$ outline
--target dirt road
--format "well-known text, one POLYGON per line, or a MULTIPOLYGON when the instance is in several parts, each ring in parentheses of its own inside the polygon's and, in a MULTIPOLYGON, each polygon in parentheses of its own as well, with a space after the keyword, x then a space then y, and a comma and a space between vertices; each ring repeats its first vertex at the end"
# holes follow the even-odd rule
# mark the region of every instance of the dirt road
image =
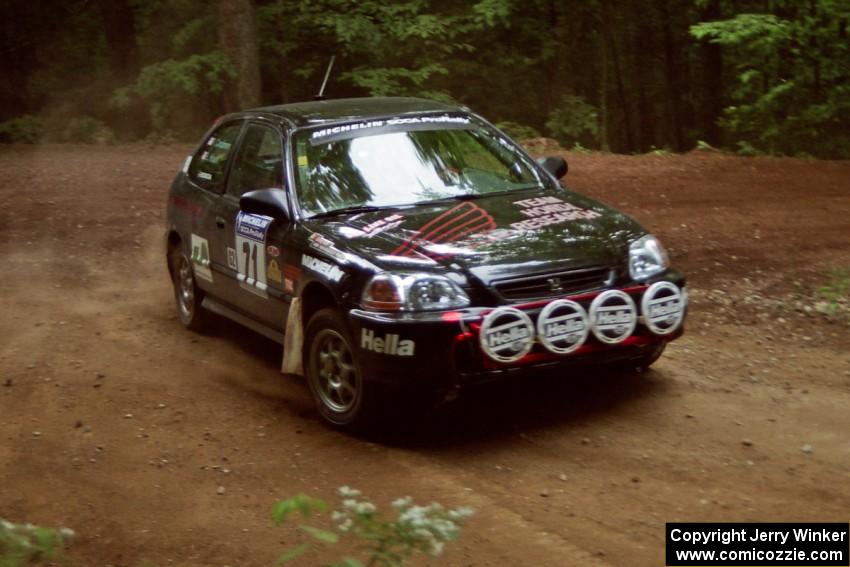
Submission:
MULTIPOLYGON (((304 383, 279 375, 280 347, 226 322, 214 335, 198 336, 183 330, 176 319, 161 247, 166 189, 188 148, 20 146, 0 150, 0 517, 70 527, 80 534, 70 551, 71 565, 271 565, 279 553, 302 538, 295 527, 274 527, 269 512, 275 500, 301 491, 328 498, 339 485, 355 485, 383 506, 401 495, 478 510, 458 544, 449 548, 440 565, 662 565, 665 521, 850 521, 850 328, 844 315, 826 316, 813 289, 828 281, 831 269, 850 266, 850 163, 782 159, 745 159, 712 154, 641 157, 570 155, 569 185, 631 213, 666 241, 677 264, 690 276, 692 309, 687 332, 646 375, 579 373, 506 384, 477 393, 385 438, 365 440, 334 432, 317 421, 304 383)), ((313 554, 305 566, 333 556, 313 554)))

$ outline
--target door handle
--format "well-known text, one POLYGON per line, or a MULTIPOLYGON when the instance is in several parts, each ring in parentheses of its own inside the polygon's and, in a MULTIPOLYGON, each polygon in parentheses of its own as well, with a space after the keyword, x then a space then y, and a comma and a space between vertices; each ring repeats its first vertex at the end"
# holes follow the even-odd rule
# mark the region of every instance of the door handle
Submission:
POLYGON ((218 215, 215 219, 216 226, 221 229, 223 229, 226 227, 226 223, 225 219, 219 216, 218 215))

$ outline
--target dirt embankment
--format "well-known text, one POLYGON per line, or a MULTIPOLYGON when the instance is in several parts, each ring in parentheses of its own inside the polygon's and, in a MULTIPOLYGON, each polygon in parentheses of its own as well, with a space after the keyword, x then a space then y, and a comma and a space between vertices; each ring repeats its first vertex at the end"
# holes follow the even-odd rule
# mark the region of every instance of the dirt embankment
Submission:
POLYGON ((692 310, 686 336, 674 343, 653 371, 643 375, 577 374, 511 383, 485 390, 383 439, 357 439, 329 430, 314 416, 304 384, 279 376, 280 347, 225 322, 214 335, 197 336, 183 330, 175 319, 161 245, 166 192, 187 148, 49 146, 0 148, 0 440, 0 515, 15 520, 73 527, 80 535, 70 552, 72 565, 267 565, 301 537, 295 528, 272 526, 269 510, 275 499, 301 491, 327 498, 338 485, 356 485, 382 505, 401 495, 473 507, 478 511, 459 543, 448 550, 441 565, 661 565, 664 521, 846 521, 850 503, 850 328, 840 315, 828 316, 814 288, 829 281, 831 269, 850 267, 850 163, 778 159, 744 159, 715 154, 638 157, 570 154, 570 186, 631 213, 661 237, 691 281, 692 310))

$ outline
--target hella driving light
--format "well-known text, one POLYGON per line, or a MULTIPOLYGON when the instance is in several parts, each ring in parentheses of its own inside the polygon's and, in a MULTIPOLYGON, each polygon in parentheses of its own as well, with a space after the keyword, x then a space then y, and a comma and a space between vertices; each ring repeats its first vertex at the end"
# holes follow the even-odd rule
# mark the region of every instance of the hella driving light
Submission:
POLYGON ((645 324, 653 333, 662 336, 671 334, 679 328, 683 320, 687 303, 686 289, 681 289, 671 282, 664 281, 654 283, 645 293, 641 301, 642 316, 645 324))
POLYGON ((669 267, 669 258, 663 246, 655 236, 651 235, 645 235, 645 236, 631 243, 629 251, 629 268, 631 278, 636 281, 641 281, 660 273, 669 267))
POLYGON ((470 301, 465 292, 452 281, 443 276, 427 274, 376 274, 366 286, 362 298, 362 304, 365 308, 376 311, 433 311, 455 309, 467 307, 470 301))

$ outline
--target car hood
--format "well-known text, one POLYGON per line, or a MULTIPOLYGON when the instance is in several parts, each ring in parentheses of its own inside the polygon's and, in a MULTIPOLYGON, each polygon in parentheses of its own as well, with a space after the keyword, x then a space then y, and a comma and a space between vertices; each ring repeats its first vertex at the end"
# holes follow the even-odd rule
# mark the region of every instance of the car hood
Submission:
POLYGON ((628 216, 596 201, 568 190, 528 190, 480 197, 473 200, 432 202, 398 209, 364 212, 310 222, 310 228, 385 270, 440 271, 459 272, 485 283, 519 274, 544 273, 596 266, 616 267, 624 265, 629 242, 643 235, 646 231, 628 216))

